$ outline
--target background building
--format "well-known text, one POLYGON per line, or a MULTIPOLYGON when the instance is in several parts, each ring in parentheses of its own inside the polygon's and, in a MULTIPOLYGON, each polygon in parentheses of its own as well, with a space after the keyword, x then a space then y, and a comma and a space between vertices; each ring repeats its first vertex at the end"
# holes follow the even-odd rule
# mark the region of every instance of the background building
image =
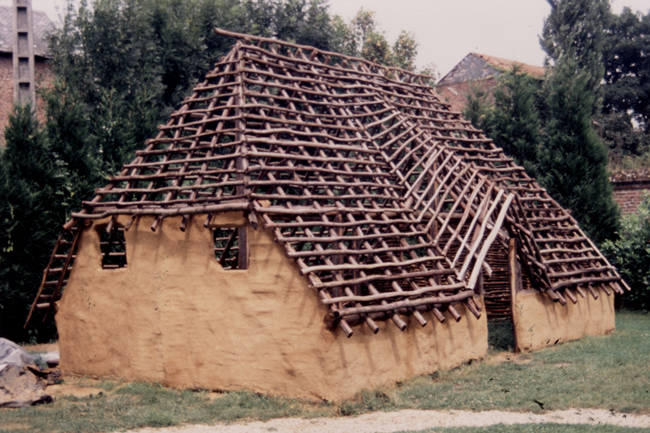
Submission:
MULTIPOLYGON (((4 144, 4 129, 7 124, 9 115, 13 109, 15 97, 14 91, 15 83, 13 59, 13 54, 15 43, 15 33, 13 23, 13 6, 0 6, 0 144, 4 144)), ((40 11, 33 11, 32 17, 32 33, 35 76, 34 78, 37 97, 37 105, 39 109, 39 119, 43 120, 44 115, 42 102, 38 96, 38 91, 43 88, 49 86, 53 78, 50 70, 47 40, 47 33, 54 29, 54 25, 45 13, 40 11)))
POLYGON ((478 53, 470 53, 461 61, 437 83, 436 90, 443 100, 451 104, 452 109, 459 112, 463 110, 467 103, 466 95, 472 92, 472 88, 476 87, 486 91, 490 94, 498 84, 497 77, 507 70, 511 70, 514 65, 519 65, 524 72, 536 78, 542 79, 544 75, 544 68, 540 66, 533 66, 509 60, 478 53))

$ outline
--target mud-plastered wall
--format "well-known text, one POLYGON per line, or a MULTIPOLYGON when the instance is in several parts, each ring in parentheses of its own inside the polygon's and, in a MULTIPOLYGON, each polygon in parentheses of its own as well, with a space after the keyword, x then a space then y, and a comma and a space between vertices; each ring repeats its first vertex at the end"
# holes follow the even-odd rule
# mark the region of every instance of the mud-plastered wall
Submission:
MULTIPOLYGON (((153 381, 176 387, 222 390, 249 390, 280 395, 336 400, 350 397, 362 389, 386 385, 418 375, 455 367, 469 360, 482 358, 487 353, 487 325, 484 313, 479 320, 458 304, 462 319, 458 324, 450 316, 442 325, 432 315, 424 314, 430 323, 423 328, 415 321, 409 321, 407 330, 402 332, 391 322, 379 322, 380 330, 376 335, 364 326, 356 327, 350 340, 339 330, 333 332, 324 328, 323 319, 328 310, 320 304, 316 293, 299 273, 294 261, 285 257, 282 247, 275 242, 270 231, 249 229, 250 261, 248 270, 225 270, 216 262, 211 229, 202 227, 206 216, 194 216, 183 233, 180 229, 181 218, 166 218, 155 232, 149 230, 154 218, 140 216, 126 234, 127 267, 119 269, 102 269, 98 232, 109 220, 99 221, 84 230, 72 272, 60 303, 56 318, 60 336, 61 368, 68 373, 153 381)), ((247 224, 242 214, 222 215, 213 218, 212 226, 230 227, 247 224)), ((118 223, 125 224, 128 218, 119 218, 118 223)))
POLYGON ((576 305, 568 300, 565 306, 553 301, 547 296, 535 290, 526 290, 516 294, 514 305, 513 316, 515 335, 518 349, 522 351, 528 351, 581 338, 588 335, 601 335, 610 333, 615 330, 614 295, 607 296, 604 292, 600 291, 597 301, 590 294, 585 298, 578 298, 576 305))

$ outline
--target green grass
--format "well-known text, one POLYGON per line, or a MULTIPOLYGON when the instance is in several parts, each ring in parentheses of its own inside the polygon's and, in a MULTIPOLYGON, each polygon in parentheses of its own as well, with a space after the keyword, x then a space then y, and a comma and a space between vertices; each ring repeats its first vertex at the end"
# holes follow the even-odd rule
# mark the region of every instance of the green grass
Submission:
MULTIPOLYGON (((109 381, 75 381, 76 386, 94 386, 103 390, 92 396, 83 398, 69 397, 57 398, 52 404, 16 410, 0 409, 0 432, 104 432, 145 427, 160 427, 184 424, 207 424, 240 420, 266 420, 279 417, 305 417, 353 415, 380 410, 418 409, 503 410, 540 412, 544 410, 575 408, 598 408, 630 413, 650 413, 650 314, 617 313, 617 330, 612 336, 590 337, 524 355, 511 355, 501 350, 510 346, 507 325, 492 329, 490 353, 487 360, 403 382, 396 387, 363 391, 355 398, 336 405, 324 403, 307 403, 292 399, 275 398, 246 392, 227 393, 212 400, 208 392, 172 390, 155 384, 109 381)), ((525 431, 536 432, 574 431, 619 432, 636 430, 588 426, 525 425, 487 427, 483 429, 451 429, 430 431, 459 432, 525 431)))
MULTIPOLYGON (((611 336, 591 337, 537 351, 526 355, 512 356, 511 360, 495 365, 485 362, 464 365, 452 371, 444 371, 428 376, 422 376, 401 384, 400 388, 365 391, 361 393, 352 401, 343 403, 344 414, 357 414, 372 410, 388 410, 404 408, 419 409, 511 410, 539 412, 543 410, 559 410, 569 408, 600 408, 622 412, 649 413, 650 406, 650 315, 623 312, 617 314, 617 331, 611 336)), ((496 349, 491 348, 490 352, 494 354, 496 349)))

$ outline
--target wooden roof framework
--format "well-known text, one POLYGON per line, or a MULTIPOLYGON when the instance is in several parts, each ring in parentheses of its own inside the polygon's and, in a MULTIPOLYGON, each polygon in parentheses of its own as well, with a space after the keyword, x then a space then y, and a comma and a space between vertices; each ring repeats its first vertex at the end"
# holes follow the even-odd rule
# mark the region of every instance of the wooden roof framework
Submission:
POLYGON ((421 312, 430 311, 442 322, 445 310, 456 320, 461 320, 455 305, 462 302, 474 316, 482 313, 473 300, 482 274, 492 275, 485 257, 494 240, 506 246, 510 237, 518 239, 520 260, 536 287, 561 304, 592 294, 622 292, 620 277, 572 218, 544 190, 493 143, 439 99, 424 77, 354 58, 289 43, 217 30, 221 34, 237 37, 239 41, 194 90, 143 151, 89 201, 65 228, 73 228, 78 220, 131 215, 126 231, 138 215, 156 215, 152 230, 167 216, 182 215, 182 231, 191 215, 207 213, 206 228, 215 212, 244 211, 255 229, 260 224, 269 229, 331 311, 325 321, 352 336, 354 325, 361 322, 377 333, 377 320, 390 320, 402 330, 407 325, 399 315, 412 315, 423 327, 427 322, 421 312))

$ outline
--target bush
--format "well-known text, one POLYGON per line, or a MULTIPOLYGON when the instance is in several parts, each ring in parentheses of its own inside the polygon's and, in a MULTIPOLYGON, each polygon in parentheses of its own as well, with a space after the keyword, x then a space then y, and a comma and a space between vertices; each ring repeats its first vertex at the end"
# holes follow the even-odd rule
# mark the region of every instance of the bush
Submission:
POLYGON ((621 299, 621 306, 629 309, 650 311, 650 193, 646 192, 636 214, 628 215, 622 218, 622 226, 619 240, 603 242, 603 250, 617 267, 621 275, 632 288, 632 292, 626 292, 621 299))

